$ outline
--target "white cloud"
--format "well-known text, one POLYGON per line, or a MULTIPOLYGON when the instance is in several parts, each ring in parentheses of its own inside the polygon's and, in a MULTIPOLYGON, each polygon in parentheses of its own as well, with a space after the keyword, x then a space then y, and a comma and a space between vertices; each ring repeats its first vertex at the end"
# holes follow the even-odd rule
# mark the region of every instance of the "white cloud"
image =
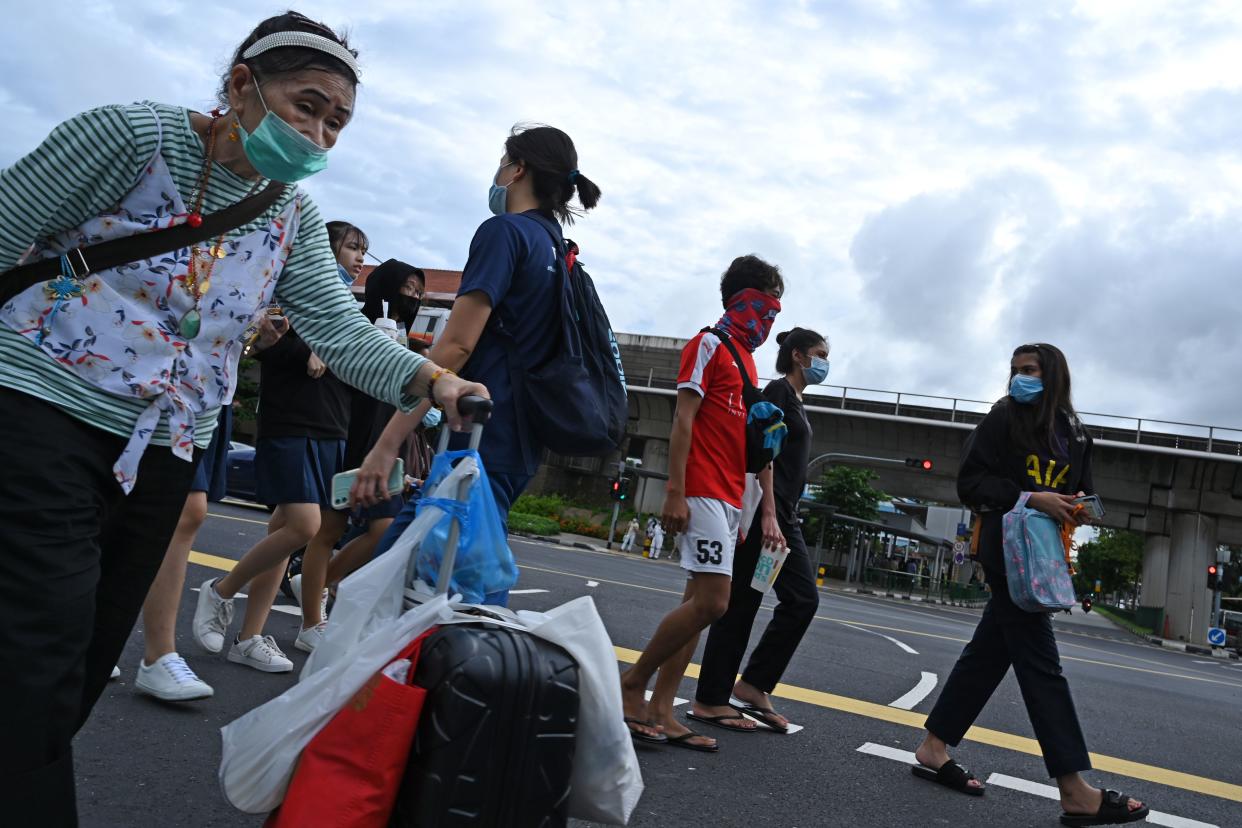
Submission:
MULTIPOLYGON (((789 285, 779 326, 805 325, 832 335, 834 383, 989 398, 999 395, 1010 349, 1029 338, 1060 342, 1071 356, 1080 406, 1116 412, 1242 425, 1242 393, 1227 382, 1242 350, 1236 329, 1242 165, 1236 149, 1242 88, 1239 22, 1227 3, 803 2, 406 3, 361 1, 350 4, 300 3, 300 11, 349 28, 365 69, 356 120, 333 153, 331 168, 308 185, 329 218, 348 218, 367 229, 377 253, 435 267, 460 267, 475 226, 486 217, 485 192, 510 125, 531 119, 565 128, 578 144, 581 169, 605 191, 601 207, 572 228, 619 330, 686 336, 719 316, 718 275, 734 256, 752 251, 781 265, 789 285)), ((166 0, 95 2, 46 2, 10 18, 0 39, 0 114, 7 126, 0 163, 14 161, 58 121, 89 106, 149 98, 205 108, 227 56, 265 10, 226 0, 213 4, 209 22, 166 0)))

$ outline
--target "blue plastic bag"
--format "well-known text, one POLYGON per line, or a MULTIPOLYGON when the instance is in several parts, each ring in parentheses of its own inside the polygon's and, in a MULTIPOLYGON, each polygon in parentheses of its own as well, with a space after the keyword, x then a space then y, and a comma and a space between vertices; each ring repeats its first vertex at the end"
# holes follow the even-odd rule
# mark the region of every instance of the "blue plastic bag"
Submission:
POLYGON ((473 450, 444 451, 434 458, 431 470, 423 486, 423 493, 434 491, 461 458, 472 457, 478 465, 478 474, 465 501, 455 500, 453 492, 436 492, 437 497, 421 497, 416 507, 419 514, 431 504, 446 512, 421 544, 416 556, 415 575, 435 588, 447 543, 451 522, 455 517, 460 523, 458 549, 448 592, 460 593, 466 603, 500 605, 507 604, 508 591, 517 583, 517 567, 490 483, 478 452, 473 450))

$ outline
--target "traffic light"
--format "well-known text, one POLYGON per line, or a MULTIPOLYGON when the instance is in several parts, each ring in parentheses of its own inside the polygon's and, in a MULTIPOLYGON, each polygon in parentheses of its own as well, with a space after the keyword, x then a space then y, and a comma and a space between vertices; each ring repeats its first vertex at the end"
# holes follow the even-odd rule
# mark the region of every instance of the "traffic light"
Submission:
POLYGON ((624 502, 628 497, 629 478, 617 478, 612 481, 610 491, 610 496, 615 500, 624 502))
POLYGON ((931 472, 933 469, 933 462, 931 459, 923 458, 905 458, 905 464, 907 467, 916 468, 926 472, 931 472))
POLYGON ((1217 590, 1221 588, 1220 577, 1219 579, 1220 569, 1219 564, 1213 563, 1208 566, 1207 588, 1210 590, 1217 590))

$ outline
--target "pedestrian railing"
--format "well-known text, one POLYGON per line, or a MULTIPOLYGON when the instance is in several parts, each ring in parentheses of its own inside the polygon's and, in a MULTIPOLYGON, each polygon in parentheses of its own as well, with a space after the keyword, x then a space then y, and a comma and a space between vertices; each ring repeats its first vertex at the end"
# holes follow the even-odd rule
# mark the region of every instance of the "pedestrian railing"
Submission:
MULTIPOLYGON (((890 391, 858 387, 824 385, 805 395, 805 402, 811 406, 944 422, 974 425, 983 419, 994 403, 970 399, 890 391)), ((1242 429, 1090 412, 1079 412, 1085 426, 1095 439, 1225 455, 1242 456, 1242 429)), ((646 376, 631 376, 628 382, 641 387, 676 389, 676 374, 649 368, 646 376)))

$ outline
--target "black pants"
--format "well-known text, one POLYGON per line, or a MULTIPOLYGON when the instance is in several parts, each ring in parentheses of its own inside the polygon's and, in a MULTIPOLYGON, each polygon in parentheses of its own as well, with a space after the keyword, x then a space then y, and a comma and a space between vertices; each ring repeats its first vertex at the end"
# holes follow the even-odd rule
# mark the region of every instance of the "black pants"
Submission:
POLYGON ((167 447, 152 446, 142 458, 135 490, 126 497, 110 472, 126 441, 91 427, 30 396, 0 388, 0 549, 0 811, 3 824, 58 827, 77 825, 71 741, 105 687, 159 567, 182 510, 193 476, 194 464, 175 458, 167 447))
POLYGON ((925 725, 927 730, 950 745, 958 745, 1012 665, 1032 725, 1041 748, 1048 773, 1052 778, 1092 768, 1067 680, 1063 675, 1050 616, 1044 613, 1028 613, 1018 608, 1010 599, 1005 576, 989 572, 986 577, 993 593, 972 638, 957 661, 925 725))
MULTIPOLYGON (((777 519, 790 551, 774 586, 778 604, 742 675, 743 681, 764 692, 771 692, 779 682, 817 610, 819 598, 807 549, 798 524, 777 519)), ((728 704, 736 675, 749 640, 755 617, 764 596, 750 585, 763 542, 761 515, 758 511, 745 539, 735 552, 730 600, 727 612, 710 627, 696 692, 696 700, 703 705, 720 706, 728 704)))

